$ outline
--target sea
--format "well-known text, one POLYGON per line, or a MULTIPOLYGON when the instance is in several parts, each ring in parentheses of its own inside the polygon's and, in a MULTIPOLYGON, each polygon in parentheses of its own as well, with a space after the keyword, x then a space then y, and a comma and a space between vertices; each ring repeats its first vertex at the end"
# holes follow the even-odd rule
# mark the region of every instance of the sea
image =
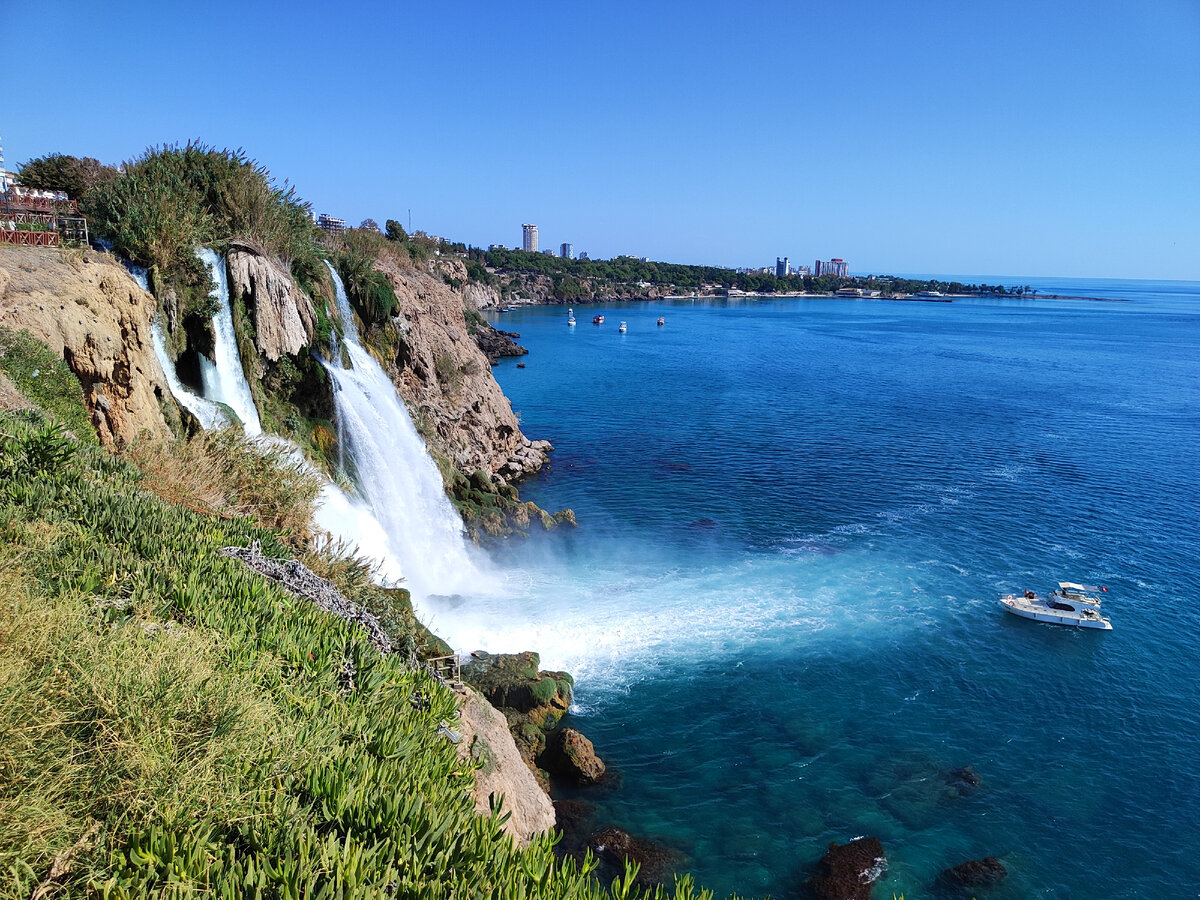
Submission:
POLYGON ((952 303, 819 298, 689 299, 579 306, 571 328, 565 306, 532 306, 493 315, 494 325, 518 333, 529 355, 501 361, 494 371, 529 437, 552 441, 551 464, 521 492, 546 509, 573 508, 580 524, 494 547, 486 564, 504 586, 497 598, 448 601, 433 611, 432 627, 462 648, 540 652, 544 668, 572 671, 577 693, 566 723, 586 733, 609 768, 607 784, 563 795, 589 804, 588 827, 616 826, 659 844, 716 895, 795 897, 831 842, 878 836, 887 858, 873 896, 936 897, 939 872, 969 860, 996 856, 1009 874, 998 888, 973 892, 980 898, 1200 897, 1200 283, 1019 278, 1003 281, 1085 299, 954 299, 952 303), (1102 586, 1108 633, 1036 623, 1004 613, 997 597, 1030 588, 1044 594, 1061 580, 1102 586))

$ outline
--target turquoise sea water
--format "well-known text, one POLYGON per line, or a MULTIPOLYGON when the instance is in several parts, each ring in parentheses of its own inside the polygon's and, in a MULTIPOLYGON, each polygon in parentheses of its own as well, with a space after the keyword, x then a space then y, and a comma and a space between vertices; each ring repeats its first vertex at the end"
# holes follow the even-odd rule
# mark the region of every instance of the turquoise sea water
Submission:
POLYGON ((669 844, 702 883, 721 892, 791 897, 831 841, 878 835, 890 864, 875 896, 928 897, 938 871, 969 859, 998 855, 1011 874, 993 897, 1183 897, 1200 888, 1200 284, 1021 280, 1047 291, 1127 298, 1128 302, 975 300, 935 303, 810 299, 641 303, 577 307, 578 326, 568 330, 565 307, 528 308, 494 317, 499 327, 520 332, 531 355, 495 369, 528 435, 555 443, 552 465, 522 493, 546 508, 574 507, 581 527, 502 548, 495 562, 512 591, 504 604, 443 612, 457 639, 506 650, 535 649, 579 678, 573 724, 589 735, 615 775, 614 785, 576 795, 595 804, 594 826, 614 824, 669 844), (1102 584, 1114 631, 1102 633, 1032 623, 1004 614, 995 598, 1025 588, 1047 591, 1059 579, 1102 584), (969 764, 982 780, 968 792, 949 773, 969 764))

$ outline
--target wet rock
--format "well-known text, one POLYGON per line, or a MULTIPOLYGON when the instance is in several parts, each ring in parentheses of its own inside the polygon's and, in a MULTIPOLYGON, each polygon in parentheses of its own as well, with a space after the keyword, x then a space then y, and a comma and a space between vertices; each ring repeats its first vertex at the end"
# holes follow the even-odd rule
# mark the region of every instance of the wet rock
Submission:
POLYGON ((552 716, 554 725, 570 705, 573 688, 573 679, 568 673, 539 671, 540 658, 537 653, 528 651, 516 654, 499 654, 475 653, 462 670, 463 679, 482 692, 494 706, 530 714, 541 712, 539 724, 545 725, 552 716))
POLYGON ((979 888, 993 887, 1001 883, 1007 876, 1007 871, 996 857, 987 857, 982 859, 969 861, 943 871, 938 878, 938 886, 944 890, 956 892, 979 888))
POLYGON ((604 763, 596 754, 592 742, 585 736, 573 728, 562 728, 550 738, 546 749, 538 759, 538 763, 552 776, 577 785, 595 784, 604 778, 606 768, 604 763))
POLYGON ((476 326, 473 335, 474 341, 479 348, 488 358, 494 364, 497 359, 503 357, 514 357, 528 354, 528 349, 516 343, 515 339, 520 337, 519 333, 498 330, 486 322, 476 326))
POLYGON ((818 865, 816 874, 808 881, 809 895, 814 900, 869 900, 872 883, 886 871, 886 863, 881 842, 875 836, 856 839, 844 845, 832 842, 818 865))

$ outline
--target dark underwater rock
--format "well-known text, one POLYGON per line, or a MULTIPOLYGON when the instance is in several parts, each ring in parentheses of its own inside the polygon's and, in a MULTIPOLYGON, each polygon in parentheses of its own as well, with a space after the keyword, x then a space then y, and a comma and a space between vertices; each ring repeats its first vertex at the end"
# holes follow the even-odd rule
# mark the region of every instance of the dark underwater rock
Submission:
POLYGON ((953 770, 949 774, 947 781, 948 786, 954 790, 959 796, 969 796, 978 790, 982 783, 982 779, 971 766, 967 765, 953 770))
POLYGON ((982 859, 969 861, 945 870, 939 875, 937 883, 940 888, 951 891, 963 891, 978 888, 992 887, 1001 883, 1007 876, 1007 871, 996 857, 987 857, 982 859))
POLYGON ((815 900, 869 900, 872 883, 887 869, 881 842, 875 836, 856 839, 844 845, 831 843, 825 855, 818 864, 817 871, 808 882, 809 896, 815 900))
POLYGON ((637 863, 639 867, 638 881, 643 883, 660 881, 671 872, 680 858, 679 854, 664 845, 648 839, 634 836, 620 828, 609 826, 592 835, 587 844, 601 860, 619 867, 624 865, 625 860, 637 863))
POLYGON ((592 742, 577 730, 570 728, 562 728, 549 739, 546 749, 538 759, 538 763, 553 777, 578 785, 595 784, 604 778, 606 768, 604 763, 596 754, 592 742))

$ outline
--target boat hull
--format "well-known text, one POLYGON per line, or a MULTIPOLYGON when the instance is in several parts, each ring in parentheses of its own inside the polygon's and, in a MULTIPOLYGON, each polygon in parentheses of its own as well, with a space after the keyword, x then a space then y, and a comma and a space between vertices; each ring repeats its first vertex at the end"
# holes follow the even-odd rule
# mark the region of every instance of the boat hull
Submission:
POLYGON ((1018 616, 1040 622, 1101 630, 1111 630, 1112 626, 1108 620, 1098 616, 1093 617, 1084 615, 1078 612, 1054 610, 1043 602, 1037 601, 1030 602, 1013 596, 1000 598, 999 603, 1006 611, 1018 616))

